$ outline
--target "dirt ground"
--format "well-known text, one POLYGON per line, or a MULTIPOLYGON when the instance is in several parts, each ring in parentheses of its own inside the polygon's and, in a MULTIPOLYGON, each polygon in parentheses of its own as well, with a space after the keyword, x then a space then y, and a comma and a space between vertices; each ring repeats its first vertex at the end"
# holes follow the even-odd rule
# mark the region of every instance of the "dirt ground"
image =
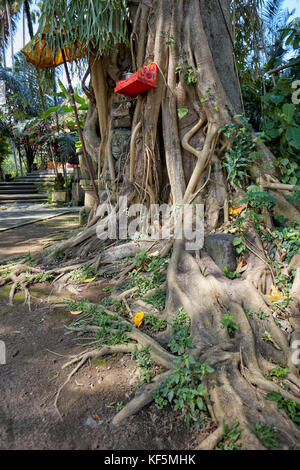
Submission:
POLYGON ((121 355, 91 362, 82 367, 62 392, 58 404, 63 420, 61 421, 54 407, 54 399, 56 391, 66 378, 71 369, 62 370, 61 366, 66 362, 69 356, 81 352, 84 346, 71 334, 67 334, 64 326, 73 320, 72 315, 66 310, 51 308, 51 304, 46 304, 46 299, 41 299, 31 312, 16 298, 18 302, 13 306, 7 305, 7 300, 4 296, 0 300, 0 338, 5 342, 7 350, 7 365, 0 365, 0 450, 30 449, 47 450, 74 450, 87 449, 112 450, 186 450, 195 448, 214 427, 208 418, 206 429, 191 432, 186 429, 181 415, 170 410, 159 410, 152 404, 136 415, 130 418, 120 427, 111 426, 111 422, 117 411, 118 404, 127 402, 135 393, 134 386, 138 379, 138 372, 135 361, 128 355, 121 355))
MULTIPOLYGON (((54 302, 61 300, 50 295, 49 285, 33 285, 32 292, 31 312, 23 305, 24 295, 16 293, 13 306, 8 305, 8 287, 0 289, 0 340, 5 342, 7 352, 6 365, 0 365, 0 450, 82 450, 86 449, 113 450, 193 450, 215 427, 209 418, 205 418, 205 428, 186 430, 182 415, 169 409, 158 410, 153 403, 118 427, 113 426, 111 422, 121 404, 126 404, 135 394, 134 387, 138 380, 139 370, 129 355, 119 355, 89 362, 82 367, 63 390, 58 402, 58 407, 62 416, 62 421, 54 406, 55 394, 72 369, 61 369, 70 356, 81 352, 85 347, 83 342, 64 328, 74 320, 67 307, 54 307, 54 302)), ((1 234, 0 253, 2 260, 23 253, 39 251, 51 236, 56 237, 59 230, 64 231, 76 228, 76 217, 68 215, 1 234)), ((108 284, 104 282, 97 292, 91 287, 78 295, 78 299, 87 298, 94 302, 99 301, 104 295, 102 288, 108 284)))
POLYGON ((78 214, 71 213, 59 216, 48 220, 27 225, 1 232, 0 235, 0 264, 7 260, 29 252, 34 253, 47 246, 47 244, 53 243, 57 237, 64 237, 66 233, 79 228, 78 221, 78 214))

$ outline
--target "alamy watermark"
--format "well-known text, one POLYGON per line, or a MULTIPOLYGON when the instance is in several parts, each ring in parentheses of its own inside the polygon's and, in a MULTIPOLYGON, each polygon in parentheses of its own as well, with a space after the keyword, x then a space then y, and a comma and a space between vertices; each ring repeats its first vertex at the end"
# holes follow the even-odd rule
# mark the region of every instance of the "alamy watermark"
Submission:
POLYGON ((4 342, 0 340, 0 365, 5 365, 6 363, 6 346, 4 342))
POLYGON ((294 350, 291 356, 291 362, 295 365, 300 365, 300 340, 293 340, 291 344, 291 349, 293 349, 294 350))
POLYGON ((292 94, 292 103, 296 105, 300 103, 300 80, 294 80, 292 84, 292 88, 297 90, 292 94))
POLYGON ((4 80, 0 80, 0 106, 6 104, 6 87, 5 82, 4 80))
POLYGON ((128 207, 128 201, 126 196, 120 196, 117 204, 118 210, 107 202, 100 205, 97 210, 97 216, 103 219, 97 225, 96 233, 98 238, 102 240, 127 240, 127 239, 151 241, 162 240, 184 240, 186 250, 197 250, 202 248, 204 243, 204 204, 188 204, 169 206, 166 204, 153 204, 148 207, 142 204, 133 204, 128 207), (107 222, 103 218, 106 214, 109 216, 107 222))

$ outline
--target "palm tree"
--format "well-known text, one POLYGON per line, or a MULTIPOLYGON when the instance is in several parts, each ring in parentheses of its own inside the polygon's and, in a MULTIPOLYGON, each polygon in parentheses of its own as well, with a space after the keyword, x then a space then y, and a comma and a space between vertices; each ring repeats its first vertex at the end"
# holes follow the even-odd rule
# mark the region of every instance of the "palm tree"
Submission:
POLYGON ((295 9, 290 11, 288 8, 283 8, 284 0, 265 0, 262 12, 262 16, 264 32, 264 36, 268 53, 268 67, 273 68, 281 64, 285 56, 288 52, 288 48, 285 47, 284 42, 284 37, 281 31, 286 27, 291 16, 295 13, 295 9))
POLYGON ((12 0, 0 0, 0 28, 1 34, 0 39, 0 43, 2 54, 2 64, 5 68, 6 62, 5 51, 7 46, 10 42, 12 67, 14 71, 14 55, 13 36, 16 31, 19 18, 21 4, 21 0, 16 1, 12 3, 12 0))

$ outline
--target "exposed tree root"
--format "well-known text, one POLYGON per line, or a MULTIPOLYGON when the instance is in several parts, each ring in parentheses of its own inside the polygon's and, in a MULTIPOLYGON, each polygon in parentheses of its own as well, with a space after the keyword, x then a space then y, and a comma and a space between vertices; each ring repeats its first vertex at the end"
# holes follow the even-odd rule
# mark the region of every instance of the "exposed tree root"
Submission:
MULTIPOLYGON (((293 448, 299 438, 299 429, 284 415, 275 410, 276 405, 265 399, 266 392, 279 391, 282 396, 300 403, 300 389, 296 386, 288 392, 264 377, 264 365, 270 357, 288 360, 289 354, 289 345, 285 336, 272 320, 272 315, 259 292, 247 281, 236 280, 230 281, 221 275, 216 276, 217 269, 207 256, 201 257, 201 266, 193 256, 183 251, 178 243, 175 247, 169 267, 169 293, 166 310, 167 318, 182 305, 191 317, 191 330, 197 350, 194 354, 200 362, 207 363, 215 369, 215 373, 207 376, 207 386, 214 415, 220 425, 224 421, 232 424, 239 421, 244 430, 242 441, 247 449, 258 449, 262 446, 248 428, 248 424, 254 425, 257 420, 275 425, 282 432, 281 439, 282 448, 293 448), (223 314, 230 314, 240 327, 231 339, 221 322, 223 314), (260 320, 254 315, 251 321, 247 316, 243 308, 247 308, 252 312, 265 311, 269 316, 269 320, 260 320), (266 330, 274 342, 264 342, 263 335, 266 330), (207 269, 205 277, 201 274, 200 266, 203 270, 204 264, 207 269)), ((289 382, 299 384, 299 378, 293 375, 289 382)))
POLYGON ((160 384, 164 383, 165 381, 171 373, 171 371, 167 371, 158 376, 153 379, 153 382, 143 387, 143 388, 138 395, 137 393, 135 397, 113 418, 112 424, 116 426, 120 425, 123 421, 132 415, 135 414, 147 405, 153 401, 153 391, 158 388, 160 384))
MULTIPOLYGON (((266 297, 275 281, 275 273, 267 260, 261 239, 249 226, 244 239, 247 249, 247 268, 239 279, 229 280, 204 250, 194 253, 184 251, 182 242, 176 240, 167 273, 167 303, 162 316, 169 324, 167 330, 157 336, 157 341, 135 328, 126 333, 132 343, 89 350, 71 359, 64 367, 75 366, 57 392, 55 400, 56 409, 61 391, 88 359, 116 352, 132 352, 135 345, 150 346, 152 360, 167 370, 144 388, 112 421, 117 425, 152 401, 152 393, 171 373, 174 357, 164 347, 169 341, 171 318, 183 307, 191 321, 190 331, 195 349, 188 351, 195 359, 214 368, 214 373, 205 376, 204 383, 209 396, 206 400, 208 411, 219 428, 200 445, 199 449, 213 449, 222 436, 223 419, 229 426, 238 421, 243 430, 242 443, 246 449, 263 449, 262 444, 248 427, 259 421, 279 428, 279 449, 293 449, 299 441, 299 428, 266 397, 270 391, 279 391, 283 397, 300 403, 300 378, 292 357, 288 336, 275 323, 272 310, 266 297), (289 390, 285 390, 277 383, 266 379, 265 373, 280 363, 288 364, 290 369, 286 380, 289 390), (239 326, 231 337, 222 322, 224 315, 230 315, 239 326)), ((149 204, 163 202, 174 207, 192 203, 196 199, 205 204, 205 229, 207 235, 229 221, 228 201, 237 202, 244 191, 233 183, 227 184, 221 162, 222 154, 229 146, 229 140, 220 135, 219 129, 231 122, 238 123, 232 103, 239 103, 239 97, 223 86, 222 76, 224 56, 220 58, 207 27, 209 19, 207 3, 203 0, 156 0, 149 2, 133 2, 136 14, 132 24, 131 47, 127 57, 137 68, 150 61, 156 62, 159 70, 157 88, 139 96, 134 110, 130 154, 124 169, 122 195, 128 195, 128 205, 134 202, 149 204), (178 119, 178 108, 185 108, 189 111, 183 119, 178 119), (186 64, 192 72, 192 85, 186 78, 186 64), (166 41, 173 36, 176 41, 166 41)), ((102 213, 102 206, 92 208, 87 226, 72 238, 58 244, 50 255, 33 258, 50 267, 46 272, 52 274, 55 282, 64 286, 72 270, 80 266, 80 262, 68 266, 68 258, 88 257, 85 261, 95 268, 99 275, 117 273, 112 283, 119 286, 136 264, 124 262, 125 257, 133 257, 142 250, 157 250, 164 257, 173 245, 173 241, 161 240, 154 248, 153 241, 136 241, 108 247, 111 241, 100 240, 105 251, 99 254, 100 239, 105 238, 110 222, 120 220, 121 211, 118 201, 108 215, 102 213), (58 252, 65 266, 51 269, 58 252)), ((100 189, 105 190, 104 177, 106 169, 110 168, 113 185, 115 180, 110 149, 112 90, 110 79, 117 80, 119 76, 117 54, 90 61, 90 68, 95 98, 89 111, 86 130, 89 154, 97 167, 100 189), (94 130, 98 121, 100 129, 101 142, 94 130)), ((285 199, 287 187, 274 179, 274 155, 259 141, 257 147, 270 168, 266 170, 252 164, 247 180, 268 188, 278 202, 273 212, 293 220, 300 220, 299 211, 285 199)), ((12 269, 6 277, 1 275, 0 286, 12 283, 9 299, 11 304, 17 287, 25 290, 25 302, 30 302, 28 287, 36 274, 42 274, 45 270, 18 264, 12 268, 8 265, 0 267, 0 274, 12 269), (29 280, 24 278, 25 272, 29 273, 29 280)), ((282 312, 292 327, 291 341, 300 340, 300 266, 296 265, 297 271, 290 293, 292 300, 282 312)), ((88 340, 99 331, 99 327, 86 325, 68 330, 88 340)), ((139 290, 135 287, 116 296, 119 301, 125 299, 130 310, 130 298, 139 290)), ((267 225, 272 226, 271 216, 265 211, 261 211, 267 225)), ((231 83, 237 80, 232 65, 231 83)))
POLYGON ((214 450, 215 447, 222 438, 223 434, 223 428, 224 427, 220 426, 203 441, 201 443, 197 448, 196 450, 214 450))

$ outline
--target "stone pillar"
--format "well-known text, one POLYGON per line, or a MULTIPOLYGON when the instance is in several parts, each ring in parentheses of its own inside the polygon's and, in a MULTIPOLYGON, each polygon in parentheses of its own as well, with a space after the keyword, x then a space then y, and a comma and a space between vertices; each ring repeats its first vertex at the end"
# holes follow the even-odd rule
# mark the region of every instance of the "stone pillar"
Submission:
MULTIPOLYGON (((92 208, 96 202, 96 198, 91 180, 85 179, 80 179, 80 184, 83 189, 85 193, 84 198, 84 207, 88 208, 92 208)), ((96 187, 98 184, 98 180, 95 180, 96 187)))

